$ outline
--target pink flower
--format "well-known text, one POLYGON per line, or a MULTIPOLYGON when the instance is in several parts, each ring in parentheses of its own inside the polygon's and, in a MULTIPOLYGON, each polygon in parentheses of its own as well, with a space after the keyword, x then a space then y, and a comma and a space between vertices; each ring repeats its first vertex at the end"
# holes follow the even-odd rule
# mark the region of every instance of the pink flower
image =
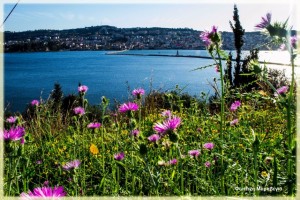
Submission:
POLYGON ((161 137, 157 134, 154 134, 150 136, 149 135, 148 140, 151 142, 155 142, 159 140, 160 138, 161 137))
POLYGON ((211 40, 209 36, 210 32, 209 34, 209 31, 205 31, 201 33, 200 36, 201 40, 204 42, 205 46, 209 46, 211 44, 211 40))
POLYGON ((200 151, 198 150, 191 150, 188 152, 190 156, 197 157, 200 155, 200 151))
POLYGON ((88 89, 88 87, 84 85, 82 85, 78 87, 78 92, 82 93, 86 93, 88 89))
POLYGON ((258 24, 254 26, 258 29, 262 29, 266 28, 270 25, 271 21, 271 13, 267 13, 266 16, 267 17, 262 17, 262 21, 258 24))
POLYGON ((155 123, 153 128, 154 128, 155 131, 161 135, 163 135, 167 133, 169 131, 173 131, 180 126, 181 120, 179 117, 173 116, 173 118, 170 118, 166 120, 162 123, 155 123))
POLYGON ((81 161, 77 159, 76 160, 68 162, 64 165, 63 166, 64 171, 65 170, 69 170, 73 168, 76 169, 74 168, 78 168, 81 163, 81 161))
POLYGON ((131 134, 132 136, 137 137, 139 135, 140 131, 137 129, 133 130, 132 129, 131 134))
POLYGON ((203 41, 206 47, 210 46, 213 41, 212 40, 213 36, 217 33, 217 28, 218 27, 214 26, 213 25, 212 30, 211 32, 207 31, 202 32, 200 35, 201 40, 203 41))
POLYGON ((206 149, 211 150, 214 148, 214 144, 212 143, 206 143, 202 146, 206 149))
POLYGON ((124 152, 121 152, 114 155, 115 160, 116 160, 120 161, 124 159, 125 155, 124 152))
POLYGON ((29 191, 28 194, 23 192, 20 196, 23 198, 21 199, 33 199, 34 197, 37 198, 57 197, 62 197, 66 196, 66 192, 64 190, 63 186, 59 186, 57 187, 53 187, 55 188, 49 187, 42 187, 34 188, 33 192, 29 191))
POLYGON ((10 117, 6 119, 6 123, 7 122, 12 124, 16 122, 17 118, 16 116, 12 117, 14 116, 10 116, 10 117))
POLYGON ((173 159, 167 162, 169 163, 167 164, 172 165, 176 165, 178 161, 176 160, 178 159, 173 159))
POLYGON ((211 34, 216 34, 217 32, 217 27, 216 26, 212 26, 212 29, 211 34))
POLYGON ((229 123, 231 124, 229 125, 233 126, 237 124, 238 123, 238 119, 235 119, 229 123))
POLYGON ((283 86, 279 88, 278 88, 274 94, 274 96, 278 96, 278 94, 285 94, 288 90, 288 86, 283 86))
POLYGON ((145 94, 145 90, 141 88, 137 89, 135 89, 132 91, 132 95, 133 95, 140 98, 141 96, 145 94))
POLYGON ((134 111, 138 110, 139 106, 135 103, 130 102, 122 104, 119 108, 119 112, 124 113, 128 112, 129 111, 134 111))
POLYGON ((77 115, 81 115, 85 114, 85 112, 84 108, 80 107, 77 107, 73 109, 74 113, 77 115))
POLYGON ((3 135, 5 140, 9 140, 16 141, 21 139, 25 134, 25 129, 22 127, 18 126, 16 127, 11 127, 10 130, 4 130, 4 134, 3 135))
POLYGON ((88 128, 95 129, 101 127, 101 123, 95 122, 93 123, 91 123, 87 125, 88 128))
POLYGON ((209 168, 211 165, 212 164, 208 161, 206 162, 205 163, 205 167, 209 168))
POLYGON ((37 100, 32 100, 31 103, 32 106, 38 106, 39 105, 39 101, 37 100))
POLYGON ((241 102, 240 101, 236 101, 233 103, 232 104, 230 108, 231 112, 232 111, 238 110, 236 109, 241 106, 241 102))

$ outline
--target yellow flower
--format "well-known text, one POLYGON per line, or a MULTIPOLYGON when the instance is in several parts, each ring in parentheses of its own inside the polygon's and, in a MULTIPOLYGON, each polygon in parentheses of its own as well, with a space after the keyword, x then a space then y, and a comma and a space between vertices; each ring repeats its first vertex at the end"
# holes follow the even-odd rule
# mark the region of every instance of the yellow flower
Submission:
POLYGON ((265 171, 262 171, 261 174, 262 177, 267 177, 268 175, 269 174, 265 171))
POLYGON ((91 144, 90 148, 90 152, 94 155, 98 154, 99 152, 99 151, 96 145, 92 144, 91 144))
POLYGON ((259 90, 261 91, 257 92, 263 96, 267 96, 267 93, 265 91, 261 90, 259 90))
POLYGON ((126 135, 128 135, 128 131, 127 130, 123 130, 122 129, 121 134, 126 135))

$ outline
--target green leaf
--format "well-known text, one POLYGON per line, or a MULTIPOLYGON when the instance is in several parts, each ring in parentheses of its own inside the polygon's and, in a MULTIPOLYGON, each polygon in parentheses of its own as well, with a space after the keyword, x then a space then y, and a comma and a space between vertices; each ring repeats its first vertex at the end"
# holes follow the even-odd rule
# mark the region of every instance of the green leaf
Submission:
POLYGON ((277 187, 277 175, 278 171, 277 173, 278 168, 277 170, 277 164, 276 157, 274 157, 274 167, 273 182, 273 187, 277 187))
POLYGON ((176 172, 175 171, 174 169, 171 176, 171 180, 173 180, 174 177, 176 172))
POLYGON ((221 57, 226 60, 228 60, 229 57, 227 52, 223 50, 220 50, 219 52, 221 57))
POLYGON ((254 73, 257 74, 259 74, 263 71, 262 70, 259 65, 254 65, 253 68, 254 73))
POLYGON ((200 67, 197 68, 190 71, 192 71, 200 70, 210 67, 214 66, 217 64, 214 64, 216 63, 212 64, 200 67))

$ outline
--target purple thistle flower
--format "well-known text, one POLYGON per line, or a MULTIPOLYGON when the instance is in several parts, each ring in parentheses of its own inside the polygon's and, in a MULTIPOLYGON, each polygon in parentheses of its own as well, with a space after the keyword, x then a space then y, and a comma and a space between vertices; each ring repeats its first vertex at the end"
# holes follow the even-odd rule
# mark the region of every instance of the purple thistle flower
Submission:
POLYGON ((159 140, 160 138, 161 137, 157 134, 154 134, 150 136, 149 135, 148 140, 151 142, 155 142, 159 140))
POLYGON ((292 47, 296 49, 297 40, 297 36, 295 35, 290 38, 291 44, 292 47))
POLYGON ((197 157, 200 155, 200 151, 198 150, 191 150, 188 152, 190 156, 197 157))
POLYGON ((119 152, 121 153, 114 154, 114 159, 120 161, 124 159, 125 155, 125 153, 123 152, 119 152))
POLYGON ((137 129, 135 129, 131 131, 131 135, 135 137, 137 137, 139 135, 140 131, 137 129))
POLYGON ((78 168, 81 163, 81 161, 77 159, 76 160, 68 162, 66 164, 62 166, 64 170, 69 170, 73 168, 76 169, 74 168, 78 168))
POLYGON ((3 135, 5 140, 9 140, 16 141, 21 139, 25 134, 25 129, 22 127, 18 126, 16 127, 11 127, 10 130, 4 130, 4 134, 3 135))
POLYGON ((212 38, 216 33, 217 35, 217 27, 215 26, 213 26, 211 32, 207 31, 203 31, 200 35, 201 40, 203 41, 206 47, 210 46, 212 42, 212 38))
POLYGON ((241 106, 241 102, 240 101, 236 101, 233 103, 232 104, 230 108, 231 112, 232 111, 238 110, 236 109, 241 106))
POLYGON ((62 197, 66 196, 66 192, 64 190, 63 186, 59 186, 57 187, 53 187, 55 188, 49 187, 41 187, 35 188, 34 187, 33 192, 29 191, 28 194, 23 192, 20 196, 24 199, 42 198, 53 197, 62 197))
POLYGON ((167 162, 169 163, 167 164, 172 165, 176 165, 178 161, 176 160, 178 159, 173 159, 167 162))
POLYGON ((84 85, 82 85, 78 87, 78 92, 82 93, 86 93, 88 89, 88 87, 84 85))
POLYGON ((119 112, 124 113, 128 112, 129 111, 134 111, 138 110, 139 107, 138 104, 130 102, 122 104, 119 108, 119 112))
POLYGON ((262 20, 259 24, 255 25, 255 28, 259 29, 263 29, 269 26, 271 22, 271 13, 267 13, 266 16, 267 17, 262 17, 262 20))
POLYGON ((141 88, 137 89, 135 89, 132 91, 132 95, 137 96, 135 97, 140 97, 145 94, 145 90, 141 88))
POLYGON ((238 119, 235 119, 231 121, 230 124, 232 126, 236 125, 238 123, 238 119))
POLYGON ((205 167, 209 168, 211 165, 212 164, 208 161, 206 162, 205 162, 204 166, 205 164, 205 167))
POLYGON ((288 86, 283 86, 281 87, 276 90, 277 92, 274 93, 274 96, 278 96, 278 94, 283 94, 287 92, 288 90, 288 86))
POLYGON ((211 34, 216 34, 217 32, 217 27, 214 25, 213 24, 211 34))
POLYGON ((11 116, 7 118, 6 121, 7 122, 11 124, 15 123, 18 117, 16 116, 12 117, 14 116, 11 116))
POLYGON ((73 110, 76 115, 81 115, 85 114, 85 112, 84 108, 79 106, 80 107, 75 107, 73 110))
POLYGON ((179 117, 173 116, 175 117, 166 120, 162 123, 155 123, 153 129, 158 133, 161 135, 163 135, 169 131, 173 131, 180 126, 181 120, 179 117))
POLYGON ((209 36, 210 35, 209 31, 205 31, 201 33, 200 36, 201 39, 204 43, 207 48, 211 43, 212 42, 209 36))
POLYGON ((32 100, 31 103, 32 106, 38 106, 39 105, 39 101, 37 100, 32 100))
POLYGON ((101 127, 101 123, 95 122, 88 124, 87 127, 93 129, 100 128, 101 127))
POLYGON ((214 144, 212 143, 206 143, 202 146, 206 149, 211 150, 214 148, 214 144))

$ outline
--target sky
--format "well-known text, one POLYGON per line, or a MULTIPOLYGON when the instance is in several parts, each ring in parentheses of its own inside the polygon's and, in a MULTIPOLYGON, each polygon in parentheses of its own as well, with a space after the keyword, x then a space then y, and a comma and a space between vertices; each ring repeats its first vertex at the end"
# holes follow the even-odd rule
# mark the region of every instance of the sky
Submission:
MULTIPOLYGON (((73 3, 39 3, 26 3, 22 0, 20 2, 7 20, 4 26, 4 31, 22 31, 44 29, 52 29, 59 30, 104 25, 109 25, 121 28, 142 27, 188 28, 196 30, 210 30, 213 25, 216 25, 220 31, 231 31, 229 21, 232 20, 234 2, 228 1, 231 3, 209 3, 207 0, 202 3, 194 3, 179 1, 182 3, 125 3, 87 3, 83 4, 73 3)), ((296 13, 294 5, 291 4, 292 1, 274 1, 278 3, 272 3, 272 1, 266 1, 267 3, 259 3, 255 1, 244 3, 246 1, 238 0, 236 2, 239 11, 240 21, 243 27, 247 32, 255 30, 254 26, 260 22, 262 17, 268 12, 272 12, 272 21, 285 21, 289 16, 291 25, 296 29, 296 13)), ((2 19, 6 17, 18 0, 14 0, 3 4, 3 8, 2 19)))

